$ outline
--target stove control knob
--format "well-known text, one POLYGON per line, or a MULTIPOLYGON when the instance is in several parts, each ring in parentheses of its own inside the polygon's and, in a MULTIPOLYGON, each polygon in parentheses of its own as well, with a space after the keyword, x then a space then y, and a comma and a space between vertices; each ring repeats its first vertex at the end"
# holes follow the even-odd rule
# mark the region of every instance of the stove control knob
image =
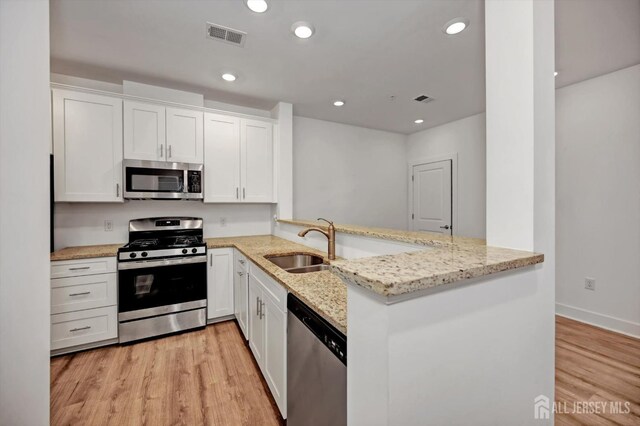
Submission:
POLYGON ((197 248, 194 248, 190 251, 195 254, 196 252, 197 254, 197 248))
POLYGON ((188 252, 188 250, 187 249, 183 249, 182 252, 183 254, 187 254, 188 252))
POLYGON ((141 255, 143 257, 147 257, 148 253, 146 252, 142 252, 141 255))
POLYGON ((130 258, 135 258, 137 256, 136 253, 133 252, 129 254, 130 258))

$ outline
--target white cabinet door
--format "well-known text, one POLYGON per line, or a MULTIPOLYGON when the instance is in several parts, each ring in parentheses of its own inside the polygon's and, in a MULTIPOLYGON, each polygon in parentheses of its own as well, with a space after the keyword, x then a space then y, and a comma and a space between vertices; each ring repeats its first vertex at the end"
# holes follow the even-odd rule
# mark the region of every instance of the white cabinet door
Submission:
POLYGON ((264 352, 263 372, 273 396, 283 417, 286 418, 286 369, 287 355, 287 321, 286 314, 280 310, 271 298, 266 293, 263 302, 263 308, 264 312, 263 317, 265 334, 264 335, 264 352))
POLYGON ((205 117, 204 144, 204 165, 205 169, 204 178, 204 202, 240 202, 240 118, 217 114, 207 113, 205 117))
POLYGON ((221 249, 212 249, 208 250, 209 261, 208 280, 208 285, 207 289, 208 293, 207 310, 209 319, 230 315, 234 314, 233 275, 233 249, 229 248, 223 248, 221 249))
POLYGON ((243 119, 241 123, 241 176, 242 192, 241 197, 243 202, 260 202, 267 203, 273 201, 273 177, 274 173, 273 160, 273 124, 256 120, 243 119))
POLYGON ((234 273, 234 313, 241 329, 246 339, 248 339, 248 275, 245 268, 238 266, 237 261, 234 273))
POLYGON ((248 296, 248 305, 249 309, 248 313, 249 337, 249 346, 252 351, 257 362, 261 369, 263 364, 264 334, 264 322, 261 318, 260 313, 261 312, 262 286, 260 282, 251 274, 249 275, 248 296))
POLYGON ((166 108, 166 161, 175 162, 196 163, 203 164, 203 112, 184 109, 166 108))
POLYGON ((122 100, 112 97, 57 89, 53 89, 52 96, 54 163, 55 201, 70 202, 122 202, 122 168, 123 150, 122 127, 122 100))
POLYGON ((165 107, 156 105, 125 100, 124 103, 124 159, 131 159, 157 161, 164 161, 165 157, 165 107))

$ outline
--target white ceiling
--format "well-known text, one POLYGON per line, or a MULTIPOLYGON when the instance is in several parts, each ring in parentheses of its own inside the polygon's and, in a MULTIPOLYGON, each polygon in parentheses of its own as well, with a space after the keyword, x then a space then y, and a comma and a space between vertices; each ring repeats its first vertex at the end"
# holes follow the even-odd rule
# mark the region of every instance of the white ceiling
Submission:
POLYGON ((51 0, 51 40, 52 72, 114 82, 126 79, 204 93, 206 98, 258 108, 270 108, 279 100, 294 103, 294 114, 403 133, 408 133, 484 111, 484 43, 483 2, 475 0, 301 1, 268 0, 270 8, 265 14, 254 14, 239 0, 161 0, 97 1, 51 0), (248 32, 244 49, 205 38, 205 25, 207 21, 248 32), (470 27, 457 36, 447 36, 441 29, 446 22, 461 15, 470 19, 470 27), (316 27, 316 35, 305 41, 295 39, 291 32, 292 23, 309 20, 316 27), (235 83, 226 83, 219 75, 228 69, 240 76, 235 83), (423 93, 437 99, 429 104, 420 104, 412 99, 423 93), (345 99, 346 105, 340 108, 332 107, 333 99, 345 99), (422 127, 412 123, 417 117, 426 120, 422 127))
MULTIPOLYGON (((108 1, 51 0, 51 42, 52 72, 117 83, 125 79, 202 93, 208 99, 268 110, 279 100, 294 103, 294 114, 402 133, 410 133, 484 111, 484 2, 480 0, 269 0, 269 11, 258 15, 248 10, 242 0, 132 0, 108 1), (248 32, 244 49, 205 38, 205 25, 207 21, 248 32), (291 35, 291 24, 297 21, 311 21, 317 32, 310 40, 300 41, 291 35), (469 28, 457 36, 447 36, 442 31, 443 24, 456 16, 470 19, 469 28), (224 82, 219 75, 229 70, 239 76, 235 83, 224 82), (428 104, 417 103, 412 99, 421 94, 432 96, 436 100, 428 104), (345 99, 346 105, 340 108, 331 106, 334 99, 345 99), (421 126, 413 123, 417 117, 426 120, 421 126)), ((556 0, 556 25, 558 85, 569 84, 640 62, 640 0, 556 0)))

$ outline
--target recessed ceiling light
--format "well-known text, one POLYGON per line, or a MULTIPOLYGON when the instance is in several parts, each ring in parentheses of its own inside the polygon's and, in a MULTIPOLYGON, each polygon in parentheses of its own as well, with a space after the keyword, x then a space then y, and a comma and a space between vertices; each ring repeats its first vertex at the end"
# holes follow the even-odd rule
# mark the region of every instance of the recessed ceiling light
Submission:
POLYGON ((466 29, 469 24, 469 20, 465 18, 456 18, 446 23, 442 30, 449 35, 454 35, 459 33, 466 29))
POLYGON ((313 25, 307 22, 301 22, 297 22, 293 24, 292 29, 293 33, 299 38, 303 39, 307 39, 313 35, 315 31, 313 25))
POLYGON ((556 70, 554 73, 554 77, 558 75, 558 73, 556 70))
POLYGON ((345 102, 341 100, 336 100, 338 101, 334 101, 333 104, 335 106, 342 106, 346 103, 345 102))
POLYGON ((422 119, 418 119, 413 122, 416 124, 421 124, 425 121, 422 119))
POLYGON ((222 74, 222 77, 225 81, 232 82, 236 80, 236 76, 230 73, 226 73, 222 74))
POLYGON ((268 3, 264 0, 246 0, 246 4, 248 8, 252 11, 257 13, 261 13, 265 12, 268 8, 268 3))

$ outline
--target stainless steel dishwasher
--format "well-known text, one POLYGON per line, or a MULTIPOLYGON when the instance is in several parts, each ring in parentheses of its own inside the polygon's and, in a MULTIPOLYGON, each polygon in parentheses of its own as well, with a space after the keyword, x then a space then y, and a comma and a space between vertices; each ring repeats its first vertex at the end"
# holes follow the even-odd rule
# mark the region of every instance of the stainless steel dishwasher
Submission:
POLYGON ((289 293, 288 298, 287 388, 287 426, 338 426, 347 424, 347 337, 322 318, 293 295, 289 293))

